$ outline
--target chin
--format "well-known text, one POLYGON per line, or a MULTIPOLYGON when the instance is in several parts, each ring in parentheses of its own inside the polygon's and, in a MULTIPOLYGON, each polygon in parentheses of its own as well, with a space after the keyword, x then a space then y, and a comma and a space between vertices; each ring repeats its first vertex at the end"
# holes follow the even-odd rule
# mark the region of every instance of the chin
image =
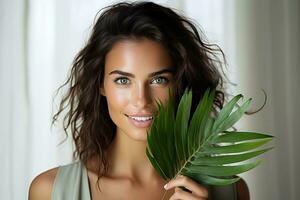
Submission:
POLYGON ((147 133, 146 129, 144 130, 137 130, 139 131, 135 130, 131 131, 132 134, 129 134, 128 136, 133 139, 137 141, 146 142, 147 140, 147 133))

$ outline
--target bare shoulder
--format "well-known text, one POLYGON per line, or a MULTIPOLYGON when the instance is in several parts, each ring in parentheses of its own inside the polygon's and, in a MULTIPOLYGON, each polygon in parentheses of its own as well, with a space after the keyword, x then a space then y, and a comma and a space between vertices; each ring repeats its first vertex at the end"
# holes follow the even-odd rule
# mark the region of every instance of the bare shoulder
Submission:
POLYGON ((238 199, 239 200, 250 200, 250 195, 249 190, 247 184, 243 178, 240 178, 240 179, 236 184, 238 199))
POLYGON ((46 200, 50 200, 51 198, 52 187, 58 170, 58 167, 51 169, 44 172, 43 172, 34 178, 30 185, 29 191, 29 195, 28 199, 31 200, 36 200, 41 199, 46 200))

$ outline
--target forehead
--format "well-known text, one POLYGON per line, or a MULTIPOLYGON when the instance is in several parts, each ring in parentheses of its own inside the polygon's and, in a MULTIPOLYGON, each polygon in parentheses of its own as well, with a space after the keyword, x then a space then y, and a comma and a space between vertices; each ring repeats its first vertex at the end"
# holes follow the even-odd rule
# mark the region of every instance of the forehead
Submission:
POLYGON ((170 68, 172 64, 171 58, 168 53, 167 49, 164 48, 162 44, 158 43, 158 42, 147 39, 133 40, 127 39, 116 42, 108 53, 105 58, 105 71, 108 72, 113 70, 118 69, 126 70, 130 72, 133 72, 139 69, 142 69, 146 71, 155 71, 162 68, 170 68))

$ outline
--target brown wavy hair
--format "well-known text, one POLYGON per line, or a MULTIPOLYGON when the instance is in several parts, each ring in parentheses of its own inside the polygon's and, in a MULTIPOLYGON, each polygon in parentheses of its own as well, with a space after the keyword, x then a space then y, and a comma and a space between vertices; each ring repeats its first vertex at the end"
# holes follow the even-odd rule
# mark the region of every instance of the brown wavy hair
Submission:
POLYGON ((70 130, 75 145, 74 158, 79 158, 85 165, 90 158, 96 156, 101 164, 98 169, 98 179, 107 172, 108 168, 107 158, 105 153, 115 136, 116 128, 109 115, 107 105, 106 98, 100 94, 100 87, 103 81, 105 57, 115 43, 121 40, 145 38, 161 43, 169 53, 174 64, 176 85, 174 90, 175 98, 178 101, 186 88, 192 89, 193 95, 193 102, 192 109, 193 111, 207 88, 211 88, 216 89, 216 94, 214 102, 214 112, 223 107, 225 92, 223 84, 224 80, 222 74, 223 70, 222 66, 226 66, 226 62, 223 51, 216 45, 207 43, 205 37, 198 27, 191 21, 174 10, 151 2, 133 2, 133 3, 122 2, 104 8, 93 26, 91 35, 85 46, 79 52, 76 56, 73 62, 69 77, 66 81, 58 90, 65 86, 69 87, 60 104, 58 112, 53 117, 53 124, 64 111, 63 126, 66 136, 70 130))

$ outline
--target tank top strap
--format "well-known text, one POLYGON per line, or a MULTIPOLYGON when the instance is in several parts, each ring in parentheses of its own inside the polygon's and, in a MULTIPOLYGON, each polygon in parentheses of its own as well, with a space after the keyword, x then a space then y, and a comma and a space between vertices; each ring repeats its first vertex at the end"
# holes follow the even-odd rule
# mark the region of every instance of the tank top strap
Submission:
POLYGON ((89 186, 87 173, 86 169, 84 165, 81 161, 78 161, 67 165, 61 166, 58 169, 57 175, 56 175, 52 191, 52 195, 51 199, 54 200, 87 200, 91 200, 89 186))

